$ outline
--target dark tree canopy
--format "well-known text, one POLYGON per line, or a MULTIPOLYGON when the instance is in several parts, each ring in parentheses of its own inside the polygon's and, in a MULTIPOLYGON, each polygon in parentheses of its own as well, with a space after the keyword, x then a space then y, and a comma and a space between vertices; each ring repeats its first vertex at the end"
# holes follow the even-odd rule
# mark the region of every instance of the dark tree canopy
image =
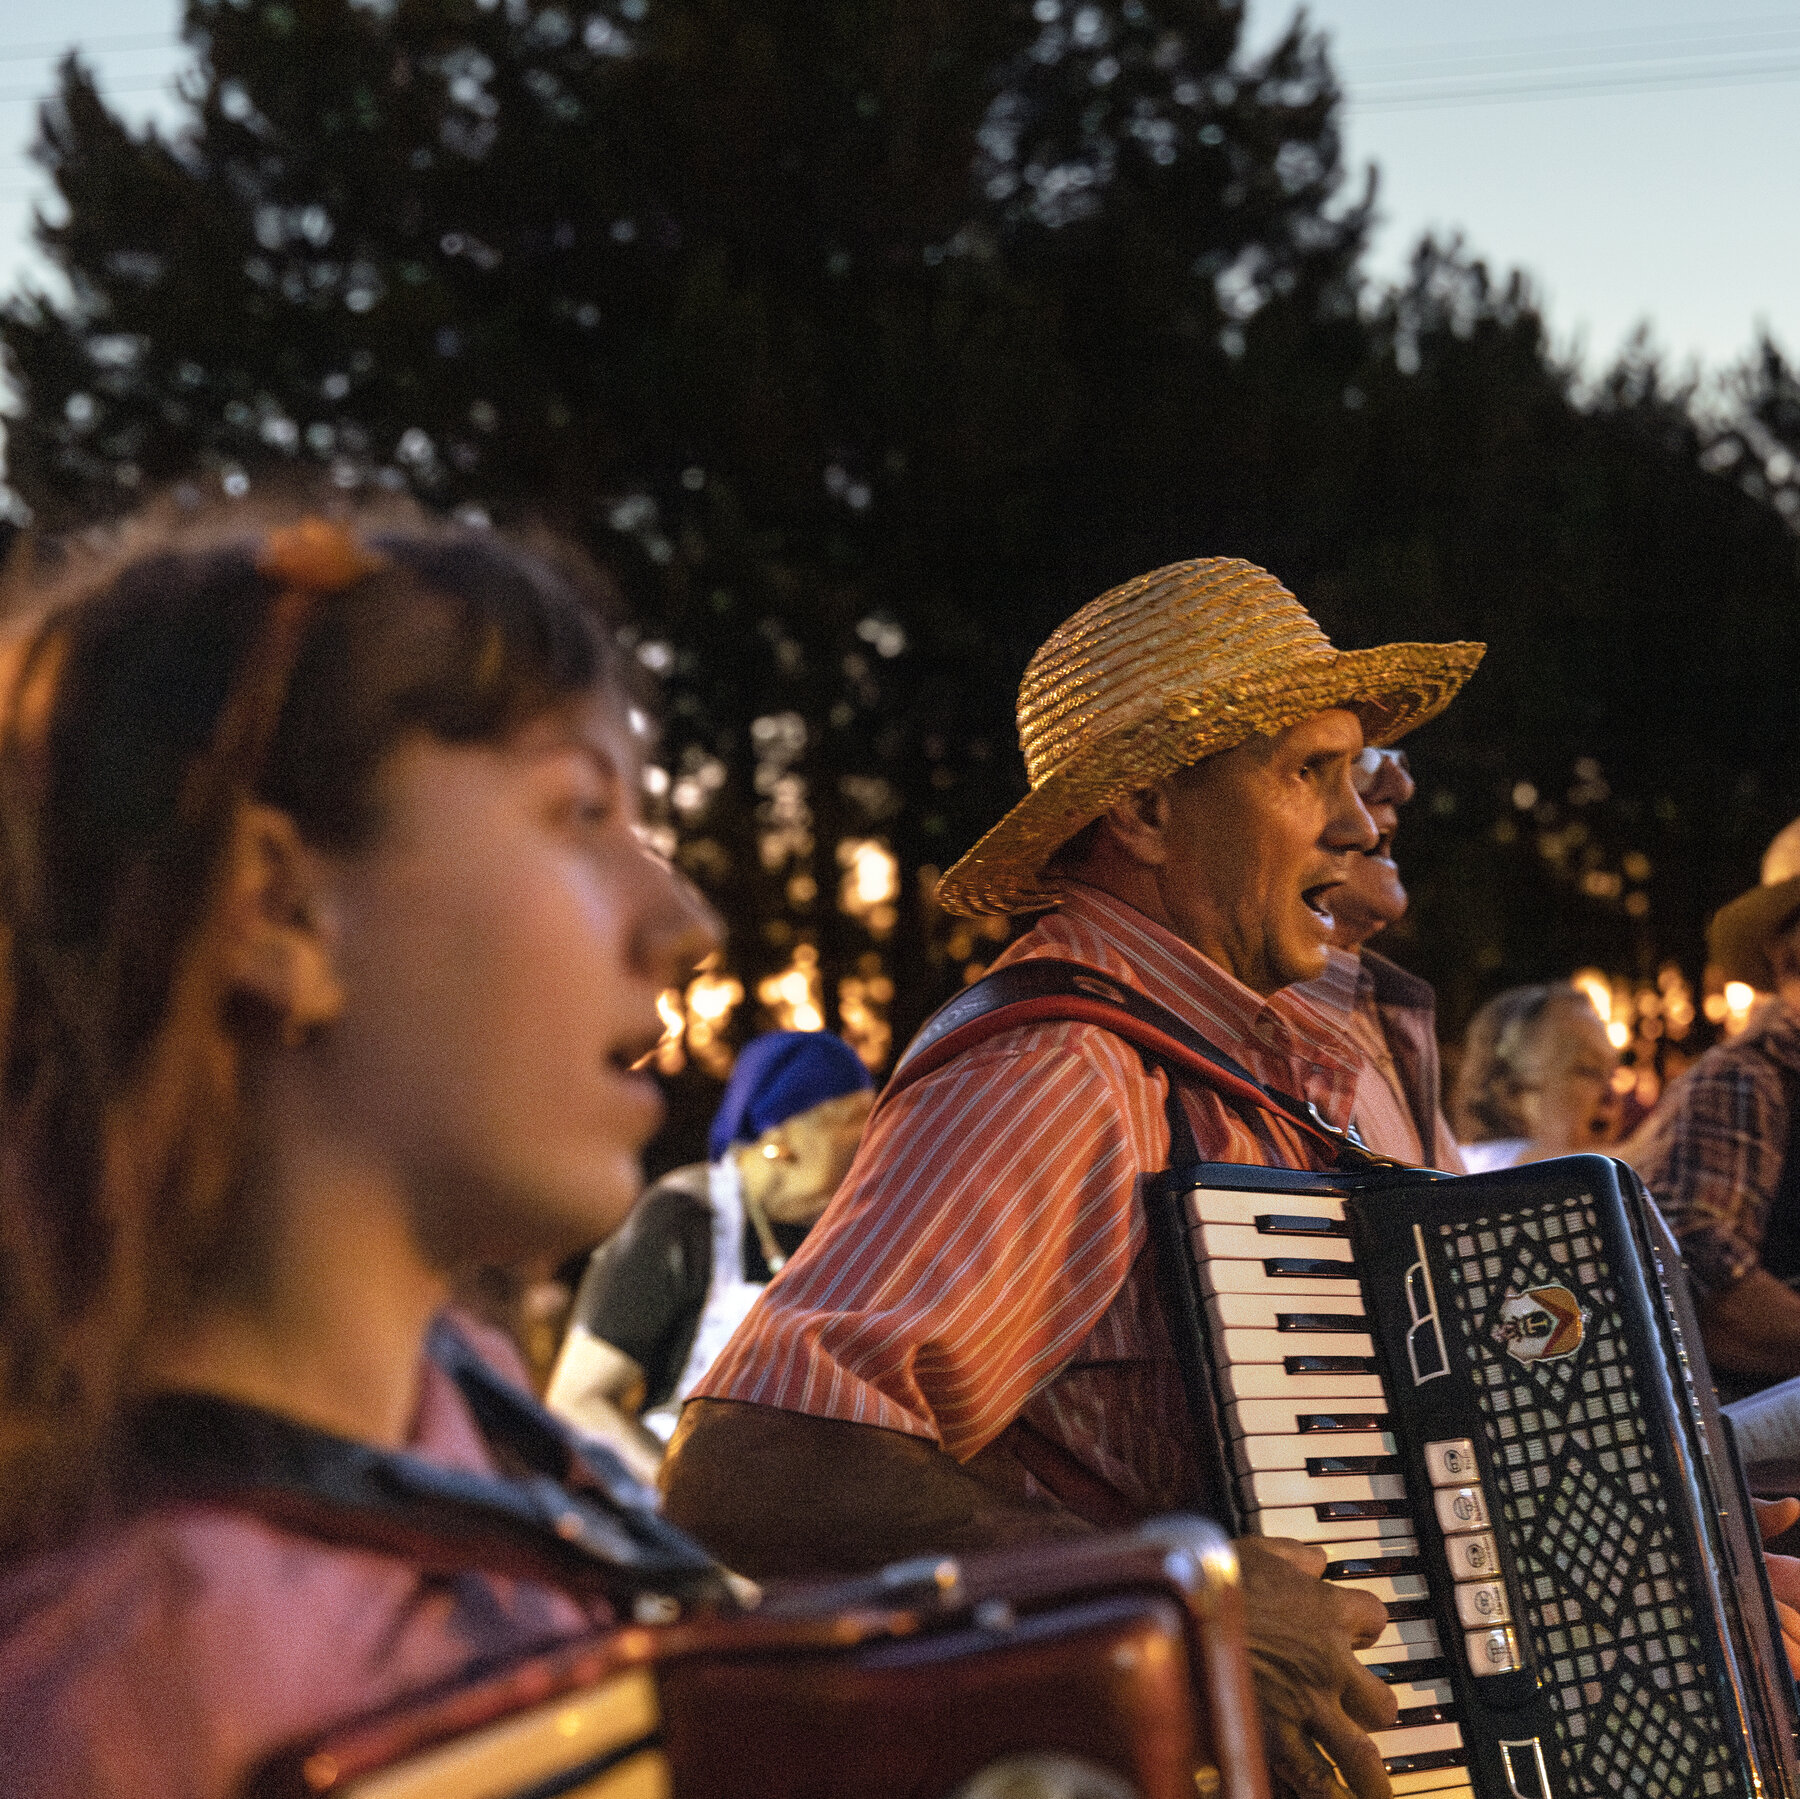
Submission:
POLYGON ((646 665, 665 678, 670 806, 684 861, 729 914, 732 970, 752 985, 813 944, 828 1012, 839 980, 891 981, 901 1034, 995 944, 930 912, 928 881, 1019 793, 1011 693, 1030 650, 1059 618, 1114 581, 1183 555, 1240 553, 1273 566, 1343 642, 1480 635, 1494 647, 1469 693, 1416 747, 1424 787, 1401 840, 1419 903, 1398 952, 1441 983, 1452 1024, 1493 987, 1588 962, 1646 976, 1669 954, 1696 968, 1699 926, 1800 799, 1783 689, 1800 611, 1789 507, 1800 402, 1774 348, 1744 381, 1742 426, 1709 433, 1645 351, 1589 389, 1552 357, 1532 295, 1449 245, 1422 245, 1409 279, 1383 295, 1361 273, 1373 195, 1345 180, 1327 46, 1299 21, 1255 64, 1229 0, 610 0, 574 6, 535 0, 189 0, 191 119, 175 139, 125 130, 72 59, 44 112, 41 151, 67 215, 40 233, 73 298, 22 292, 0 314, 17 401, 7 423, 10 479, 46 529, 121 510, 168 481, 254 481, 272 464, 304 464, 344 488, 407 487, 431 505, 544 518, 578 535, 618 577, 646 665), (898 893, 844 911, 837 848, 876 839, 898 857, 898 893))

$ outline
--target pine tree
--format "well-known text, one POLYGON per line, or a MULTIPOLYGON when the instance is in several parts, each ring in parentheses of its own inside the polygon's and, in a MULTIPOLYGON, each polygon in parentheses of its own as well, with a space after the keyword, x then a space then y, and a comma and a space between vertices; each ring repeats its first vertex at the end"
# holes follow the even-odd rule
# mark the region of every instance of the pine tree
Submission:
POLYGON ((1321 43, 1297 25, 1253 68, 1238 56, 1241 10, 1226 0, 834 0, 608 0, 578 9, 537 0, 403 0, 383 10, 339 0, 189 0, 191 121, 175 139, 126 131, 73 60, 44 116, 41 152, 69 215, 40 234, 74 300, 22 294, 0 319, 20 402, 8 425, 11 478, 40 521, 52 525, 124 507, 149 487, 207 470, 234 488, 272 461, 314 462, 343 486, 406 486, 433 505, 542 515, 580 535, 617 574, 643 627, 638 653, 668 679, 669 758, 686 862, 730 914, 736 969, 754 979, 811 938, 831 992, 881 936, 836 909, 836 844, 878 836, 899 853, 901 929, 886 944, 903 1031, 983 947, 922 914, 923 882, 1014 797, 1011 688, 1029 650, 1057 618, 1155 549, 1191 553, 1196 487, 1227 487, 1234 447, 1214 425, 1259 359, 1288 365, 1296 342, 1350 328, 1367 202, 1344 204, 1334 85, 1321 43))

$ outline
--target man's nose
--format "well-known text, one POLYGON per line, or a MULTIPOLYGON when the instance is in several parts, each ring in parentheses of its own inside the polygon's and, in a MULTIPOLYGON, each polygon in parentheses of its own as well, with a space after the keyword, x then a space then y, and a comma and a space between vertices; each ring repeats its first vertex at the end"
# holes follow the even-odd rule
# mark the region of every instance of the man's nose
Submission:
POLYGON ((1334 790, 1333 802, 1324 841, 1333 850, 1370 852, 1378 845, 1380 834, 1368 808, 1356 792, 1347 771, 1334 790))

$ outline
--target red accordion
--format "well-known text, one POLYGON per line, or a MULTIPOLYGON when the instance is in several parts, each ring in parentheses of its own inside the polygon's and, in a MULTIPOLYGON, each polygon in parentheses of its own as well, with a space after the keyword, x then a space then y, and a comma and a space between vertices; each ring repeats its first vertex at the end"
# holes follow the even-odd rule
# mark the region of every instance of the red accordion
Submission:
POLYGON ((865 1580, 787 1592, 747 1615, 632 1624, 585 1644, 550 1652, 328 1733, 278 1756, 251 1781, 246 1799, 817 1799, 1268 1799, 1268 1787, 1246 1665, 1235 1557, 1222 1532, 1198 1519, 1172 1518, 1125 1536, 897 1565, 865 1580))

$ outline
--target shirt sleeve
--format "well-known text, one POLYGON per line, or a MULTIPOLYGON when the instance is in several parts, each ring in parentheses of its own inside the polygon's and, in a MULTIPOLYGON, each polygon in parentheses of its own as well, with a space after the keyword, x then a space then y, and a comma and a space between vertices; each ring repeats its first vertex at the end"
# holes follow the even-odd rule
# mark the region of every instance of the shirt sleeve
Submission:
POLYGON ((979 1452, 1074 1355, 1123 1284, 1146 1233, 1134 1181, 1167 1159, 1166 1083, 1111 1034, 1074 1024, 1047 1032, 1007 1033, 906 1090, 878 1112, 843 1188, 795 1258, 776 1278, 694 1395, 758 1403, 934 1439, 961 1461, 979 1452))
POLYGON ((1625 1152, 1663 1210, 1681 1245, 1685 1267, 1698 1292, 1708 1295, 1732 1287, 1758 1266, 1769 1208, 1778 1188, 1788 1131, 1788 1105, 1779 1074, 1760 1057, 1746 1056, 1698 1063, 1674 1094, 1666 1115, 1657 1117, 1625 1152))
POLYGON ((1436 1113, 1436 1165, 1441 1172, 1456 1175, 1460 1175, 1468 1172, 1462 1153, 1460 1144, 1441 1106, 1436 1113))

